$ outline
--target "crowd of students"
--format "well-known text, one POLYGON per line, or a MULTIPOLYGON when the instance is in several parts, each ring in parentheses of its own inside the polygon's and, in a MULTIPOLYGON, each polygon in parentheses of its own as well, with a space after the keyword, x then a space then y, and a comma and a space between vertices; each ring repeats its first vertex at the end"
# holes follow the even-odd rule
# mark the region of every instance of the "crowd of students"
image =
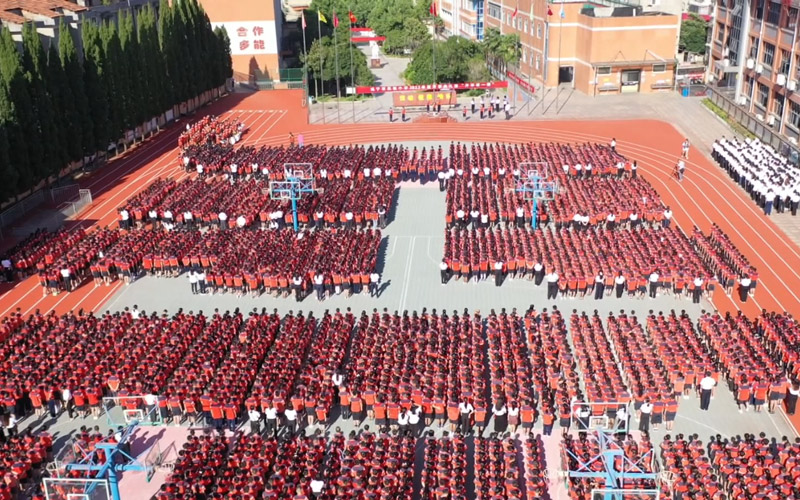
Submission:
POLYGON ((783 499, 800 497, 800 439, 769 439, 762 433, 730 437, 714 436, 706 443, 698 439, 697 435, 686 436, 682 434, 665 436, 660 445, 661 460, 666 470, 673 473, 674 481, 670 486, 670 493, 676 500, 723 500, 727 498, 748 498, 783 499))
POLYGON ((690 242, 678 229, 668 228, 657 231, 612 231, 605 229, 595 229, 588 231, 530 231, 513 227, 504 229, 451 229, 446 231, 442 272, 443 284, 451 279, 470 281, 494 278, 498 286, 507 278, 533 280, 537 286, 545 281, 552 296, 583 297, 592 292, 597 300, 611 294, 637 296, 659 292, 682 295, 695 288, 712 291, 707 282, 708 272, 697 254, 692 251, 690 242), (699 287, 694 285, 699 277, 701 282, 699 287))
POLYGON ((709 236, 704 235, 697 227, 693 230, 692 241, 695 249, 702 259, 704 264, 714 275, 717 281, 722 287, 726 294, 731 295, 738 282, 739 297, 742 302, 746 301, 748 297, 754 294, 758 281, 758 274, 756 270, 741 253, 726 234, 714 223, 709 236))
MULTIPOLYGON (((158 180, 130 199, 120 209, 120 225, 124 228, 132 227, 157 229, 240 229, 260 224, 261 229, 278 229, 293 224, 293 214, 290 201, 276 198, 270 191, 269 182, 258 179, 249 179, 233 183, 219 177, 208 179, 194 178, 177 183, 168 179, 158 180)), ((297 203, 299 225, 319 228, 361 228, 371 226, 385 226, 388 207, 392 205, 396 184, 390 179, 326 179, 317 181, 315 188, 320 192, 303 196, 297 203)))
POLYGON ((23 490, 40 481, 45 472, 45 466, 53 457, 53 438, 45 427, 35 433, 27 430, 18 434, 15 429, 4 427, 0 432, 0 500, 10 500, 21 497, 23 490), (10 435, 6 435, 8 431, 10 435))
MULTIPOLYGON (((635 469, 645 473, 657 473, 657 465, 652 442, 646 434, 642 434, 638 440, 631 435, 617 435, 615 440, 609 441, 608 445, 613 449, 619 450, 622 456, 614 460, 613 467, 619 472, 635 469), (630 464, 636 464, 635 468, 630 464)), ((595 437, 584 433, 580 433, 577 437, 570 435, 564 436, 561 447, 562 463, 571 470, 593 471, 599 468, 600 464, 595 465, 592 459, 600 453, 600 445, 595 437)), ((603 479, 581 478, 568 478, 570 498, 574 500, 594 500, 592 493, 594 489, 603 489, 608 487, 603 479)), ((656 487, 654 480, 644 479, 628 479, 626 483, 618 486, 624 489, 652 489, 656 487)))
MULTIPOLYGON (((427 476, 433 496, 438 488, 459 488, 459 436, 475 432, 481 440, 488 425, 494 423, 485 447, 476 447, 481 462, 501 460, 499 452, 508 442, 492 443, 495 433, 520 431, 528 435, 527 421, 542 422, 545 436, 551 432, 557 417, 563 431, 583 415, 573 415, 575 401, 592 401, 592 413, 619 419, 618 408, 603 406, 604 401, 630 402, 643 432, 674 419, 678 403, 700 386, 703 375, 729 384, 744 412, 752 406, 774 411, 785 399, 787 410, 793 409, 800 387, 782 373, 797 374, 792 343, 799 330, 790 315, 766 313, 754 323, 743 316, 702 316, 696 331, 685 313, 649 314, 643 328, 636 317, 621 312, 602 321, 598 315, 571 313, 569 336, 560 312, 530 309, 520 316, 516 311, 493 311, 488 315, 426 311, 397 315, 376 311, 355 316, 350 310, 327 313, 317 320, 312 314, 234 313, 150 315, 136 309, 99 316, 91 314, 8 316, 0 325, 3 401, 9 413, 20 419, 30 411, 85 419, 101 416, 102 397, 115 396, 125 409, 140 409, 162 421, 234 429, 249 421, 251 431, 265 440, 306 434, 329 424, 336 405, 342 418, 354 420, 364 431, 375 424, 377 433, 394 429, 411 440, 425 427, 448 424, 455 435, 447 445, 449 456, 441 465, 450 480, 441 484, 437 464, 427 476)), ((220 467, 213 459, 193 477, 228 478, 228 490, 283 488, 280 483, 243 476, 219 474, 220 467)), ((168 494, 174 495, 193 481, 181 471, 168 494)), ((512 484, 519 485, 522 475, 517 469, 512 484)), ((278 472, 288 485, 298 482, 278 472)), ((510 483, 504 494, 515 496, 510 483)), ((439 465, 438 450, 430 458, 439 465)), ((539 470, 532 456, 531 470, 539 470)))
POLYGON ((798 206, 800 206, 800 169, 787 158, 776 151, 769 145, 763 143, 756 139, 745 139, 744 141, 723 137, 712 144, 712 156, 727 172, 730 177, 741 186, 764 211, 767 216, 774 210, 780 213, 788 211, 793 215, 797 215, 798 206))
POLYGON ((234 144, 239 141, 245 130, 244 124, 235 118, 220 119, 219 117, 212 115, 207 115, 192 124, 187 124, 186 129, 178 138, 178 147, 182 150, 192 146, 207 144, 234 144))
MULTIPOLYGON (((552 224, 558 229, 565 227, 580 229, 589 226, 601 226, 610 228, 661 226, 666 217, 665 213, 671 215, 651 185, 639 177, 621 180, 598 175, 587 178, 568 177, 559 185, 559 189, 551 201, 540 203, 537 213, 537 222, 544 226, 552 224)), ((495 179, 490 175, 479 175, 474 167, 472 172, 457 171, 453 179, 446 182, 446 220, 448 225, 472 225, 476 227, 487 227, 500 223, 521 225, 529 225, 531 221, 531 194, 520 191, 525 178, 514 177, 511 172, 504 172, 504 177, 495 179)))

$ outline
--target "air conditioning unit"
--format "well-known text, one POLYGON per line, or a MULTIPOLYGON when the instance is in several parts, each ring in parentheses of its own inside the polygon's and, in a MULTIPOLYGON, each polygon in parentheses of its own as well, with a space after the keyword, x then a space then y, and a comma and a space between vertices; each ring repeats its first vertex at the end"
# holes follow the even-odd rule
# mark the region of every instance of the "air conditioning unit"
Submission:
POLYGON ((759 64, 756 68, 756 72, 757 74, 761 74, 763 71, 763 65, 759 64))
POLYGON ((755 65, 755 62, 753 58, 748 58, 746 62, 746 67, 749 69, 753 69, 755 65))
POLYGON ((797 81, 793 80, 789 80, 786 85, 788 90, 791 91, 795 91, 797 87, 797 81))
POLYGON ((740 96, 739 100, 739 104, 742 105, 746 105, 747 103, 747 96, 740 96))
POLYGON ((724 67, 728 67, 730 64, 730 59, 726 58, 722 61, 724 67))
POLYGON ((776 118, 774 115, 771 115, 767 117, 767 124, 771 126, 775 124, 776 118))
POLYGON ((789 137, 788 140, 791 143, 795 145, 799 144, 797 139, 793 137, 789 137))
POLYGON ((709 82, 713 82, 715 79, 715 75, 712 73, 711 72, 708 76, 708 80, 709 82))
POLYGON ((760 114, 757 114, 756 117, 759 121, 763 121, 764 120, 764 116, 760 114))
POLYGON ((786 85, 786 81, 787 81, 786 75, 782 74, 778 74, 776 80, 778 85, 782 86, 786 85))

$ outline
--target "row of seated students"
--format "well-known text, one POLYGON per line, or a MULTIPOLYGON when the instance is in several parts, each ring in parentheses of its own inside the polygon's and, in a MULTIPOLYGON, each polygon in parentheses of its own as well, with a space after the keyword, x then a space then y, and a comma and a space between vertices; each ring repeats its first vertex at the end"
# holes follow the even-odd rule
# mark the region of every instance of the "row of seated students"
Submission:
MULTIPOLYGON (((187 271, 204 274, 202 281, 195 276, 194 283, 201 282, 193 292, 227 292, 239 295, 269 293, 287 296, 295 291, 299 297, 310 293, 316 275, 323 277, 321 285, 329 286, 331 292, 359 291, 370 283, 370 274, 374 273, 382 233, 378 230, 367 230, 350 233, 319 231, 304 233, 299 237, 290 228, 279 231, 239 231, 202 233, 193 231, 152 233, 148 232, 123 233, 118 240, 100 252, 89 262, 87 270, 96 286, 107 285, 117 279, 130 283, 144 273, 159 276, 176 277, 187 271)), ((78 280, 85 274, 77 274, 78 280)))
POLYGON ((767 438, 763 432, 758 435, 748 433, 733 437, 711 436, 707 444, 700 440, 697 435, 686 436, 679 434, 674 437, 666 434, 660 446, 661 459, 665 469, 673 473, 674 480, 671 486, 673 496, 678 499, 722 500, 726 498, 765 499, 779 499, 800 498, 800 489, 797 485, 800 477, 800 439, 779 438, 767 438))
MULTIPOLYGON (((179 182, 158 180, 150 187, 128 200, 119 210, 120 227, 183 229, 228 229, 260 226, 265 229, 280 228, 293 223, 293 214, 290 201, 276 198, 269 183, 258 178, 232 184, 220 176, 209 179, 189 179, 179 182)), ((390 179, 326 179, 317 181, 313 188, 319 192, 305 193, 297 203, 298 222, 304 226, 346 228, 376 224, 380 211, 391 207, 396 184, 390 179)))
MULTIPOLYGON (((609 322, 616 345, 612 346, 599 316, 572 314, 570 332, 575 350, 564 344, 565 327, 558 311, 539 313, 531 308, 522 326, 513 314, 491 313, 486 323, 479 314, 436 312, 393 314, 377 311, 357 317, 349 311, 326 314, 321 319, 301 314, 215 312, 209 316, 180 311, 173 316, 127 311, 96 316, 90 313, 33 315, 12 314, 0 324, 3 406, 20 418, 31 410, 86 418, 101 415, 101 397, 159 395, 165 417, 223 420, 237 426, 247 408, 290 405, 304 418, 325 423, 336 403, 364 420, 366 415, 383 425, 395 425, 400 413, 418 406, 425 423, 459 422, 460 404, 470 404, 475 410, 469 425, 486 426, 494 408, 520 409, 518 422, 525 430, 540 417, 546 425, 558 414, 564 428, 569 426, 572 398, 600 403, 628 399, 636 409, 644 397, 660 398, 654 411, 669 422, 678 409, 670 405, 697 385, 698 374, 706 371, 729 382, 744 411, 754 404, 759 411, 769 400, 772 411, 797 388, 781 375, 781 361, 773 359, 753 323, 742 317, 703 317, 697 333, 686 316, 649 315, 647 332, 652 338, 652 352, 648 355, 648 339, 635 318, 614 316, 609 322), (620 345, 618 335, 633 335, 636 347, 620 345), (586 381, 586 395, 580 391, 579 371, 586 381), (647 364, 663 363, 664 371, 653 371, 647 364), (526 342, 510 342, 518 335, 526 342), (674 332, 672 343, 663 337, 674 332)), ((130 398, 135 404, 144 405, 142 398, 130 398)))
POLYGON ((182 150, 194 145, 206 144, 227 143, 230 138, 242 134, 245 128, 244 124, 235 118, 229 118, 221 119, 220 117, 212 115, 207 115, 192 124, 187 124, 186 130, 181 133, 178 139, 178 147, 182 150))
POLYGON ((641 286, 646 290, 654 271, 657 288, 670 293, 680 284, 681 292, 699 276, 706 276, 707 272, 698 255, 692 251, 689 241, 680 231, 672 228, 663 231, 651 232, 596 230, 576 233, 563 230, 557 232, 545 231, 532 232, 525 229, 511 228, 495 230, 449 230, 445 232, 444 262, 455 279, 475 280, 485 279, 500 266, 502 272, 512 278, 526 278, 540 285, 549 273, 556 273, 555 280, 565 295, 585 295, 602 271, 602 285, 609 283, 609 291, 616 287, 615 277, 622 276, 622 289, 638 295, 641 286))
MULTIPOLYGON (((593 177, 587 180, 579 180, 569 177, 559 188, 550 201, 544 200, 538 205, 540 219, 550 222, 557 228, 578 226, 586 215, 586 226, 602 225, 612 229, 646 224, 659 227, 664 219, 665 206, 651 185, 641 178, 621 181, 602 177, 593 177)), ((485 226, 501 223, 522 225, 531 221, 531 193, 524 194, 524 180, 508 176, 495 180, 489 176, 461 175, 456 171, 454 178, 447 181, 446 221, 449 226, 465 222, 485 226)))

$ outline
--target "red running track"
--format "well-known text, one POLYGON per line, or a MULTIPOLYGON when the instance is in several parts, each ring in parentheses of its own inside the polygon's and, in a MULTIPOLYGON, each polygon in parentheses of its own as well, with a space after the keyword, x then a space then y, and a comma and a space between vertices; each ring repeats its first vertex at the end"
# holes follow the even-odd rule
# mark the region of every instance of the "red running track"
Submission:
MULTIPOLYGON (((607 143, 613 135, 621 154, 638 161, 641 174, 651 182, 662 198, 673 209, 675 222, 689 235, 694 224, 707 233, 712 223, 717 223, 758 270, 760 278, 756 296, 745 303, 718 290, 712 299, 720 312, 741 311, 752 317, 762 310, 800 311, 800 248, 783 233, 717 165, 693 148, 690 153, 686 178, 680 183, 671 177, 684 138, 671 124, 653 120, 635 120, 536 122, 493 120, 444 124, 384 123, 308 125, 301 91, 266 91, 253 94, 233 94, 203 109, 201 113, 235 113, 249 128, 243 143, 255 145, 288 144, 288 133, 303 134, 306 144, 323 143, 332 145, 431 140, 446 141, 453 140, 521 143, 535 141, 607 143)), ((114 225, 118 205, 159 177, 185 175, 178 167, 177 137, 184 126, 185 120, 172 126, 81 182, 81 186, 92 190, 94 201, 72 224, 86 227, 114 225)), ((97 311, 123 284, 96 288, 89 282, 70 294, 44 297, 35 277, 8 288, 0 288, 3 297, 0 316, 18 307, 23 313, 55 310, 60 313, 79 308, 97 311)))

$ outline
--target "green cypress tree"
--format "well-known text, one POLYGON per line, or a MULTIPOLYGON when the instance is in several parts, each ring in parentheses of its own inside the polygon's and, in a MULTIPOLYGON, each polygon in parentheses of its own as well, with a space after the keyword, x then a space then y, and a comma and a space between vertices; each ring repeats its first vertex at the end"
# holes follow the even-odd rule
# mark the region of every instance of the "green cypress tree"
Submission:
POLYGON ((38 130, 42 140, 39 146, 41 153, 41 164, 35 165, 37 181, 58 174, 64 165, 59 136, 60 130, 57 129, 53 103, 45 85, 45 80, 47 76, 47 60, 45 51, 34 23, 26 23, 23 27, 22 37, 23 49, 22 63, 31 99, 31 103, 35 121, 34 125, 38 130))
POLYGON ((193 88, 195 80, 195 75, 193 75, 193 59, 191 45, 191 40, 188 34, 190 28, 187 24, 185 10, 185 0, 176 2, 173 16, 174 26, 174 39, 177 43, 178 63, 178 102, 181 103, 188 101, 193 95, 193 88))
MULTIPOLYGON (((9 143, 9 136, 12 132, 14 110, 8 94, 6 84, 0 76, 0 177, 3 181, 0 185, 0 201, 6 201, 16 195, 19 190, 18 183, 20 176, 18 170, 19 163, 15 163, 16 159, 16 155, 12 154, 9 143)), ((0 53, 0 59, 4 55, 0 53)))
POLYGON ((232 60, 229 36, 225 27, 221 26, 215 30, 219 53, 218 55, 219 59, 216 63, 220 66, 222 79, 219 83, 221 86, 225 81, 233 76, 232 60))
POLYGON ((142 89, 141 98, 148 117, 158 116, 165 111, 168 106, 166 102, 165 87, 168 81, 166 76, 163 55, 159 45, 158 31, 156 25, 155 13, 150 5, 146 5, 138 14, 138 37, 139 49, 138 54, 140 62, 141 74, 140 84, 142 89))
POLYGON ((89 104, 89 112, 92 118, 94 139, 91 152, 106 152, 111 139, 109 113, 108 93, 103 76, 104 53, 98 25, 90 21, 84 23, 82 31, 84 52, 84 85, 89 104))
POLYGON ((23 190, 30 189, 38 182, 37 174, 42 162, 42 155, 40 147, 41 136, 38 129, 38 123, 35 118, 27 83, 22 70, 21 59, 8 28, 4 27, 0 33, 0 76, 7 89, 12 111, 9 130, 9 143, 15 145, 11 150, 11 160, 19 174, 19 188, 23 190))
POLYGON ((119 38, 123 56, 122 58, 123 64, 122 71, 124 78, 122 85, 127 97, 124 118, 123 122, 128 129, 134 126, 139 125, 151 117, 145 105, 143 95, 144 88, 143 83, 143 70, 138 38, 135 31, 133 14, 122 9, 119 16, 119 38))
POLYGON ((99 27, 99 31, 102 48, 102 55, 100 59, 95 61, 107 95, 108 111, 108 122, 109 126, 108 135, 109 140, 115 142, 121 138, 126 130, 125 123, 126 102, 129 96, 125 91, 124 79, 124 63, 119 39, 114 21, 103 21, 99 27))
MULTIPOLYGON (((60 164, 65 166, 72 160, 71 156, 72 148, 68 141, 73 140, 80 146, 80 130, 77 125, 80 121, 75 115, 75 107, 71 97, 71 92, 62 67, 60 61, 55 43, 51 43, 47 56, 46 76, 44 79, 46 88, 51 100, 53 111, 55 134, 54 140, 58 142, 59 160, 60 164)), ((80 153, 79 146, 76 153, 80 153)))
POLYGON ((89 104, 84 81, 84 73, 72 34, 67 24, 62 19, 59 23, 59 35, 58 46, 59 56, 67 82, 70 93, 64 98, 74 103, 75 113, 70 116, 69 124, 72 128, 68 135, 71 139, 75 139, 75 134, 79 133, 80 141, 69 140, 70 158, 74 161, 80 160, 94 151, 94 126, 89 109, 89 104))
POLYGON ((160 0, 158 18, 161 51, 164 61, 166 82, 170 82, 164 88, 165 101, 162 106, 165 110, 176 105, 181 101, 183 81, 183 75, 180 64, 180 44, 176 26, 174 9, 167 0, 160 0))

